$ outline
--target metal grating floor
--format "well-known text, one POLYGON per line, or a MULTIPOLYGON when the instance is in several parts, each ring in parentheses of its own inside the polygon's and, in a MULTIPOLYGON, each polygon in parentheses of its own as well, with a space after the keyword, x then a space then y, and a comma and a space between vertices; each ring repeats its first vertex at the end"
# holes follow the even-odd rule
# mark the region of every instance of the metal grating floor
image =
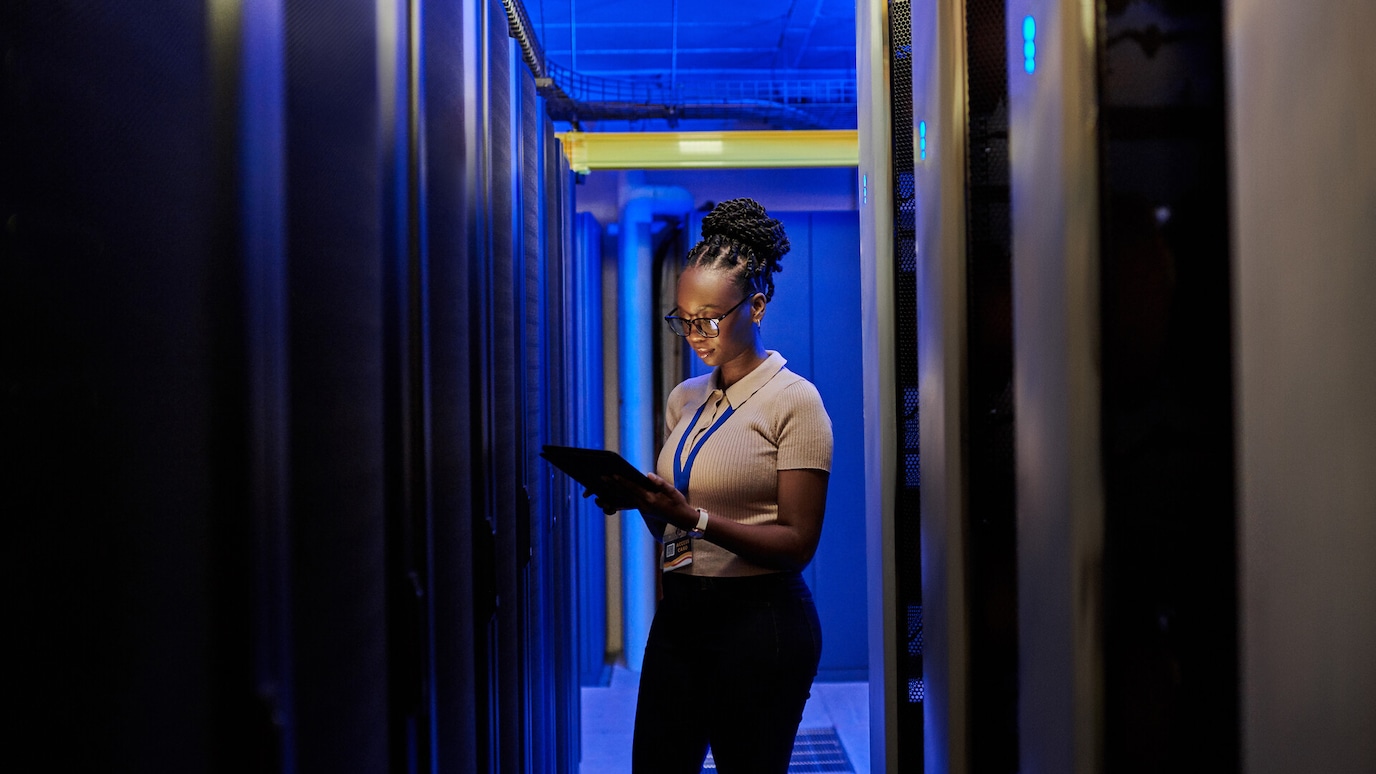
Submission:
MULTIPOLYGON (((793 754, 788 770, 789 774, 808 774, 828 772, 850 772, 854 771, 834 727, 822 728, 800 729, 795 739, 793 754)), ((703 767, 703 771, 716 771, 716 766, 710 751, 703 767)))
MULTIPOLYGON (((793 772, 837 772, 851 774, 870 774, 870 686, 868 682, 837 682, 819 681, 814 684, 804 712, 797 740, 793 772), (824 757, 818 754, 828 748, 817 748, 818 742, 830 745, 831 752, 824 757)), ((639 674, 616 665, 606 685, 581 687, 580 721, 582 741, 577 774, 633 774, 629 752, 633 745, 634 710, 637 702, 639 674)), ((717 768, 706 768, 707 774, 716 774, 717 768)))

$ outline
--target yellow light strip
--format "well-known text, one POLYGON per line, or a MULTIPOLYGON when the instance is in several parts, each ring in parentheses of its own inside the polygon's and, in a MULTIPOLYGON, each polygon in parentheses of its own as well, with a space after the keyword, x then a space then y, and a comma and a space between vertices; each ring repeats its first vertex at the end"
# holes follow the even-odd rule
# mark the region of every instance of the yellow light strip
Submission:
POLYGON ((580 174, 599 169, 661 169, 853 167, 858 165, 858 138, 856 130, 795 130, 791 131, 673 132, 616 133, 608 132, 567 132, 558 134, 571 168, 580 174))

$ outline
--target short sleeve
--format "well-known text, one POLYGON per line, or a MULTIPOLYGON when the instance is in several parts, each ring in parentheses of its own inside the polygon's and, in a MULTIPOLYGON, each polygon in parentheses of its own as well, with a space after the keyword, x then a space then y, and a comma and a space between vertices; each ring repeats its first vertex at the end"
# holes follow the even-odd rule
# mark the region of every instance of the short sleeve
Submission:
POLYGON ((778 445, 777 470, 816 469, 830 471, 833 451, 832 425, 816 387, 802 378, 787 387, 780 396, 778 420, 778 445))

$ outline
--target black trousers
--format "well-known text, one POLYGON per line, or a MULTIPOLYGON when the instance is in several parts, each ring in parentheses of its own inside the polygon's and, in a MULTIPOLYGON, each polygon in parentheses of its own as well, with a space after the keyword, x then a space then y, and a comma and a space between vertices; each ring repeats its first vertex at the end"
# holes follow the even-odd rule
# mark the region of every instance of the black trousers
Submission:
POLYGON ((798 572, 738 578, 707 578, 670 572, 664 575, 664 594, 651 626, 641 676, 634 731, 633 770, 637 774, 698 774, 710 745, 717 769, 724 774, 786 774, 798 726, 819 664, 822 643, 820 625, 810 590, 798 572))

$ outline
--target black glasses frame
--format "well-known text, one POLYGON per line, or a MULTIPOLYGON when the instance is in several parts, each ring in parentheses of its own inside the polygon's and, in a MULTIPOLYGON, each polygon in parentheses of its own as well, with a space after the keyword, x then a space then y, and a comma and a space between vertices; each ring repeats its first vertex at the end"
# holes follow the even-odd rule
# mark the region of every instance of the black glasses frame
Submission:
POLYGON ((717 317, 685 318, 672 315, 665 315, 664 319, 668 325, 671 332, 681 337, 687 337, 691 329, 696 329, 702 337, 713 338, 720 335, 720 322, 757 294, 752 293, 744 298, 726 312, 717 317))

